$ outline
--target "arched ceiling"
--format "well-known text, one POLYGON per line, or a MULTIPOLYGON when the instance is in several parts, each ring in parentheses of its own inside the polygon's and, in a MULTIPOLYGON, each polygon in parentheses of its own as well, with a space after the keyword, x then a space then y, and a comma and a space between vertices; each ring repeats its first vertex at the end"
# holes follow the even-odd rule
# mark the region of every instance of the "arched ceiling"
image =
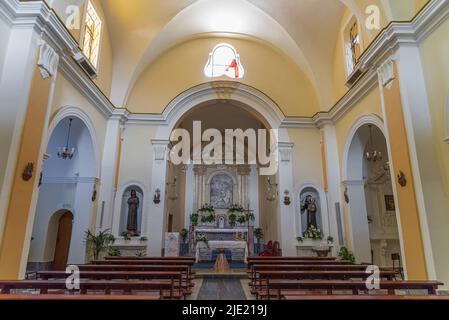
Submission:
POLYGON ((276 48, 292 59, 309 78, 316 91, 322 109, 331 108, 332 98, 332 86, 331 81, 334 52, 339 34, 341 20, 346 7, 358 15, 360 11, 353 0, 178 0, 135 0, 131 1, 115 0, 101 0, 109 28, 113 52, 113 76, 111 100, 118 106, 126 105, 127 97, 135 82, 143 71, 159 56, 169 49, 188 40, 211 35, 251 38, 276 48))

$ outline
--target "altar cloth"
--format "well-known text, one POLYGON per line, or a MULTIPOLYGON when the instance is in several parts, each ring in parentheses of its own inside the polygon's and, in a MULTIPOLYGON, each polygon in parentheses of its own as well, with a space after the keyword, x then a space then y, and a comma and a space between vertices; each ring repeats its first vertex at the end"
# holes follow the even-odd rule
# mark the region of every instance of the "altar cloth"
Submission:
POLYGON ((247 263, 248 249, 247 242, 245 241, 208 241, 208 246, 203 242, 198 242, 196 246, 196 255, 195 255, 197 264, 199 262, 200 254, 200 248, 207 248, 211 250, 228 249, 228 250, 237 249, 243 249, 244 251, 244 262, 247 263))

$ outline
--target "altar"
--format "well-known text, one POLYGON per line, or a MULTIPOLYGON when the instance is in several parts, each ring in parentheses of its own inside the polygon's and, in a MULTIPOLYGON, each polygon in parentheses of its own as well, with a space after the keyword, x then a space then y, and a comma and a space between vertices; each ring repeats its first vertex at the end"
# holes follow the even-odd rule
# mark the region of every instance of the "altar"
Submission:
POLYGON ((197 228, 195 231, 195 239, 200 234, 205 236, 210 241, 247 241, 248 228, 221 229, 213 228, 197 228))
POLYGON ((224 250, 230 250, 232 254, 234 260, 238 260, 243 261, 247 264, 248 250, 248 246, 246 241, 208 241, 208 243, 202 242, 198 242, 196 245, 196 255, 195 255, 197 263, 204 259, 204 255, 209 255, 215 250, 219 251, 224 250))

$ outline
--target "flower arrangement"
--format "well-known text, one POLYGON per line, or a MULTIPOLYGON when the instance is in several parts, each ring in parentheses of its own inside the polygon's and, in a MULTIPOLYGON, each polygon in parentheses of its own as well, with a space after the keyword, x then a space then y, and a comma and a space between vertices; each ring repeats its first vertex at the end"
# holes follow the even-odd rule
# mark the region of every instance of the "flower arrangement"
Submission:
POLYGON ((129 231, 123 231, 121 235, 125 241, 128 241, 132 239, 131 237, 131 233, 127 232, 129 231))
POLYGON ((243 207, 237 204, 235 204, 231 206, 228 209, 228 213, 233 213, 237 212, 240 213, 242 213, 246 210, 243 207))
POLYGON ((260 241, 263 237, 263 229, 261 228, 257 228, 254 230, 254 234, 258 241, 260 242, 260 241))
POLYGON ((306 238, 314 240, 321 240, 323 239, 323 235, 320 229, 317 228, 313 226, 311 226, 303 233, 303 237, 306 238))
POLYGON ((198 215, 200 219, 201 223, 210 223, 215 222, 216 219, 214 207, 206 203, 206 204, 201 207, 198 211, 198 215))
POLYGON ((199 242, 204 242, 207 247, 209 248, 208 240, 206 236, 207 235, 202 234, 198 234, 196 238, 196 242, 198 243, 199 242))

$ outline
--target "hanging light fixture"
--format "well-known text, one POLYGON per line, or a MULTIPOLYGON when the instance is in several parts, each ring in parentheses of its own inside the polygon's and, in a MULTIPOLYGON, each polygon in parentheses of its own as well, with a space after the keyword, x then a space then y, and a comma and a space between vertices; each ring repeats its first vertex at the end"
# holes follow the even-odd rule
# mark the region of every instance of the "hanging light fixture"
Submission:
POLYGON ((383 160, 382 159, 382 153, 374 148, 372 130, 372 125, 369 125, 370 135, 370 144, 369 148, 366 153, 366 159, 369 161, 375 162, 383 160))
POLYGON ((71 129, 73 118, 70 118, 69 121, 69 125, 67 139, 66 146, 64 147, 59 147, 58 150, 57 156, 61 159, 66 160, 68 159, 69 160, 73 158, 75 152, 75 148, 69 148, 69 144, 71 129))

